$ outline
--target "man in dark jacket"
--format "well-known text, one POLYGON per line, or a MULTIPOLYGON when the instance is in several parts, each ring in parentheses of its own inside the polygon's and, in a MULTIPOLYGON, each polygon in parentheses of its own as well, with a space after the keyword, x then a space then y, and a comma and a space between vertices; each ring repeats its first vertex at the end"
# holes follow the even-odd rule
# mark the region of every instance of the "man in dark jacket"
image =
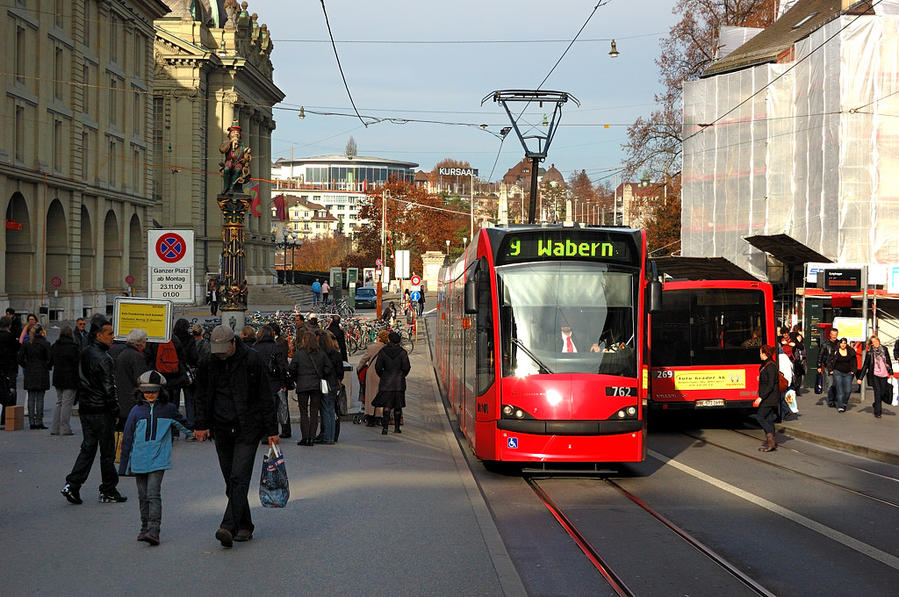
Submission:
POLYGON ((347 361, 348 359, 346 344, 346 338, 344 330, 341 328, 340 323, 341 320, 339 315, 334 315, 327 329, 333 334, 340 348, 340 351, 343 361, 347 361))
POLYGON ((86 327, 86 322, 84 318, 81 317, 77 318, 74 332, 75 340, 78 345, 80 350, 84 350, 87 346, 88 342, 88 335, 86 327))
POLYGON ((114 466, 115 452, 114 428, 119 411, 115 381, 115 363, 107 353, 114 339, 113 325, 107 320, 97 318, 91 322, 88 346, 80 355, 79 366, 79 416, 84 436, 78 456, 61 492, 71 504, 81 504, 80 489, 89 475, 98 447, 100 451, 101 483, 99 489, 99 501, 103 503, 119 503, 128 500, 117 491, 118 475, 114 466))
POLYGON ((6 315, 10 320, 10 324, 9 328, 11 333, 16 337, 17 341, 21 334, 22 328, 21 320, 20 316, 16 314, 15 309, 11 308, 6 308, 6 315))
POLYGON ((838 345, 837 338, 840 330, 833 326, 830 330, 828 339, 823 342, 818 354, 817 365, 817 372, 822 374, 823 383, 822 386, 822 394, 828 406, 832 407, 836 407, 836 397, 833 379, 833 372, 828 373, 827 364, 832 354, 838 350, 838 345))
MULTIPOLYGON (((8 390, 11 394, 10 400, 15 397, 16 391, 16 382, 18 370, 17 357, 20 346, 18 340, 18 336, 13 333, 11 329, 12 320, 7 316, 0 318, 0 371, 5 375, 8 385, 8 390)), ((5 407, 0 400, 0 428, 5 424, 5 407)), ((7 312, 11 311, 7 308, 7 312)), ((16 404, 13 400, 12 404, 16 404)))
POLYGON ((126 340, 126 346, 115 359, 116 366, 115 371, 117 392, 119 407, 117 429, 122 430, 132 408, 139 402, 133 397, 140 377, 144 372, 154 369, 148 363, 145 352, 148 336, 147 332, 141 329, 133 329, 129 334, 126 340))
POLYGON ((214 535, 224 547, 231 547, 234 541, 246 541, 252 539, 254 528, 252 521, 248 496, 255 457, 260 439, 267 436, 270 446, 279 442, 275 404, 270 391, 270 382, 260 355, 236 338, 232 329, 221 324, 213 330, 210 340, 211 357, 200 363, 196 391, 196 429, 194 436, 201 442, 208 437, 210 426, 215 430, 215 445, 226 488, 228 502, 220 527, 214 535))

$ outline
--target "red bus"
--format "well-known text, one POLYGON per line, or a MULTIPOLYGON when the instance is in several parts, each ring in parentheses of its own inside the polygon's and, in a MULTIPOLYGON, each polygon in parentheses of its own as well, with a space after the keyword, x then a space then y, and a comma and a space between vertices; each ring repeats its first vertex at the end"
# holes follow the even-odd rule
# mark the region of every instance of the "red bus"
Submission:
POLYGON ((643 359, 647 320, 646 303, 660 304, 661 283, 647 284, 645 232, 636 230, 590 227, 526 226, 482 229, 456 262, 441 269, 438 291, 435 364, 441 385, 476 456, 485 461, 529 463, 637 462, 645 458, 645 409, 649 374, 643 359), (571 345, 565 332, 571 329, 571 345))
POLYGON ((651 384, 650 408, 658 409, 750 408, 757 395, 757 376, 760 363, 759 349, 765 343, 776 347, 772 286, 756 280, 715 280, 666 281, 663 285, 664 310, 651 316, 651 384))

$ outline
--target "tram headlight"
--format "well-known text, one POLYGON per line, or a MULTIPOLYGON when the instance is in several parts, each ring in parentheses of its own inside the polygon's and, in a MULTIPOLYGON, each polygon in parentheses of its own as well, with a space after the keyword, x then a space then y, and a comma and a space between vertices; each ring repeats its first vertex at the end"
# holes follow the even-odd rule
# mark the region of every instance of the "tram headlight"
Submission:
POLYGON ((512 406, 508 405, 504 405, 502 408, 502 413, 507 416, 511 416, 512 415, 514 410, 512 406))
POLYGON ((636 406, 630 406, 623 408, 616 412, 615 417, 620 420, 623 419, 635 419, 637 415, 637 410, 636 406))
POLYGON ((516 409, 515 414, 516 418, 521 419, 525 417, 525 415, 524 411, 520 409, 516 409))
POLYGON ((528 419, 533 419, 526 409, 517 406, 513 404, 503 404, 500 410, 502 418, 517 419, 521 420, 528 419))

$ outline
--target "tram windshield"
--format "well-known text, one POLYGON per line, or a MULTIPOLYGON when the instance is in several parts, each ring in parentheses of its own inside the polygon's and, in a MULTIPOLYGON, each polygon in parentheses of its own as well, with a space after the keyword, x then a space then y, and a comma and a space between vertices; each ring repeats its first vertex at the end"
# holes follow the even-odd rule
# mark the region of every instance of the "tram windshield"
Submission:
POLYGON ((652 316, 652 366, 697 366, 755 364, 759 363, 759 347, 768 342, 763 335, 767 327, 764 304, 764 294, 760 290, 720 289, 703 289, 666 290, 664 294, 665 310, 652 316))
POLYGON ((636 342, 635 292, 637 273, 601 264, 577 262, 542 262, 497 267, 503 376, 523 376, 541 373, 596 373, 635 377, 637 369, 636 342))

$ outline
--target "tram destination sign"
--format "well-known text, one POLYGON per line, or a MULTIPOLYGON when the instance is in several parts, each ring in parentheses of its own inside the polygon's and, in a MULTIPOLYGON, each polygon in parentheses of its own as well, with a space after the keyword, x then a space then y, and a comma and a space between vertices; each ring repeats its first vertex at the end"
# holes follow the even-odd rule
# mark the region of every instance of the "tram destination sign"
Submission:
POLYGON ((565 260, 610 262, 632 264, 639 264, 638 252, 631 235, 617 235, 599 231, 570 230, 533 231, 511 232, 502 239, 496 261, 496 265, 532 261, 550 261, 565 260))

